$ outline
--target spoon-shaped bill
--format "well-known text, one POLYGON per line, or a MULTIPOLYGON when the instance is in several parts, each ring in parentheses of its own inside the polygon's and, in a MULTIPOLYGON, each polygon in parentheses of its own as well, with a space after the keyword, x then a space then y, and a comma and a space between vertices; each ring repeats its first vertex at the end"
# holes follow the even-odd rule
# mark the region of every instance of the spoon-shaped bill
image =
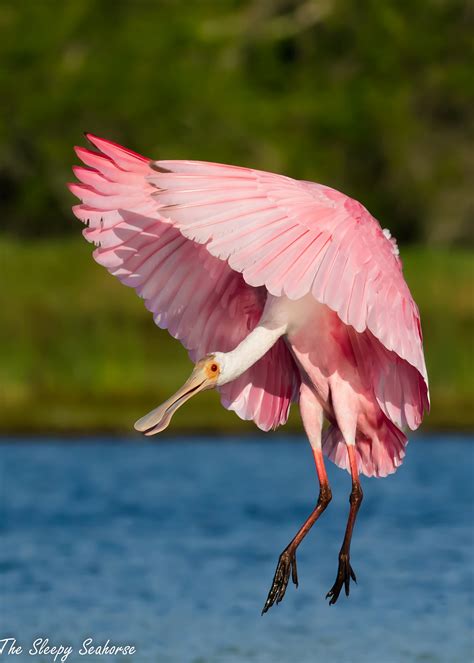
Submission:
POLYGON ((156 434, 167 428, 175 412, 188 400, 194 395, 205 389, 210 387, 209 380, 200 368, 194 370, 190 377, 180 389, 162 404, 138 420, 134 425, 135 430, 143 433, 148 436, 156 434))

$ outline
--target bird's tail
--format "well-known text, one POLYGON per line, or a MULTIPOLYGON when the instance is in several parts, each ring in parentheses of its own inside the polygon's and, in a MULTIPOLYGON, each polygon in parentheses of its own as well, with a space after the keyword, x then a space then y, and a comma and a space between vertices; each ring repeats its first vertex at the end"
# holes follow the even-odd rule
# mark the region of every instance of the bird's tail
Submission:
MULTIPOLYGON (((368 438, 360 433, 356 434, 356 453, 359 473, 369 476, 382 477, 395 472, 402 462, 405 452, 405 447, 408 441, 407 437, 388 418, 384 417, 384 421, 377 431, 379 435, 368 438)), ((324 454, 337 465, 344 469, 350 470, 347 448, 340 431, 336 426, 332 425, 324 432, 322 444, 324 454)))

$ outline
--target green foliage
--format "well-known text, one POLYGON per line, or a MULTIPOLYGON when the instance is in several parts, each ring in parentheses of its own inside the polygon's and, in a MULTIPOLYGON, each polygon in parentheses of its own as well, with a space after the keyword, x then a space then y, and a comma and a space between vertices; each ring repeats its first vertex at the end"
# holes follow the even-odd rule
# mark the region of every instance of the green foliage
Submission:
MULTIPOLYGON (((472 131, 473 77, 472 9, 462 0, 367 0, 188 0, 3 0, 0 6, 0 201, 3 236, 0 256, 8 282, 0 294, 2 307, 0 384, 4 402, 1 425, 5 431, 46 431, 129 430, 132 421, 165 397, 181 382, 191 368, 184 350, 156 327, 132 291, 127 291, 90 260, 88 247, 77 237, 79 225, 70 212, 72 198, 65 188, 74 158, 71 145, 85 143, 80 132, 88 130, 156 158, 193 158, 242 164, 326 183, 360 200, 400 239, 435 244, 466 241, 472 206, 473 158, 467 132, 472 131), (75 232, 73 241, 56 236, 75 232)), ((466 428, 474 424, 469 338, 472 333, 472 254, 414 247, 404 252, 407 277, 421 308, 434 407, 426 426, 466 428)), ((218 406, 217 394, 206 393, 176 416, 173 430, 252 428, 218 406)), ((299 425, 294 414, 290 426, 299 425)))
MULTIPOLYGON (((3 350, 0 371, 0 389, 3 399, 0 427, 1 432, 47 432, 130 431, 134 421, 173 393, 189 374, 192 365, 180 344, 154 325, 151 316, 133 290, 124 287, 91 259, 89 245, 78 238, 31 242, 4 239, 0 241, 0 255, 9 286, 1 289, 0 304, 3 316, 0 332, 0 344, 3 350)), ((413 248, 402 251, 407 279, 421 311, 432 397, 432 411, 423 428, 467 429, 474 427, 472 353, 473 327, 472 297, 473 257, 468 251, 413 248)), ((230 431, 255 429, 252 423, 244 422, 220 406, 216 392, 206 392, 191 400, 173 419, 172 431, 197 430, 230 431)), ((296 407, 288 427, 293 430, 300 425, 296 407)))
POLYGON ((0 5, 0 93, 0 184, 3 228, 16 235, 48 235, 67 232, 71 229, 70 198, 64 186, 74 159, 71 149, 85 130, 113 139, 153 157, 195 158, 244 164, 329 184, 359 199, 401 239, 453 242, 467 237, 473 162, 467 137, 473 100, 472 53, 472 10, 461 0, 389 0, 360 3, 350 0, 136 0, 4 0, 0 5))

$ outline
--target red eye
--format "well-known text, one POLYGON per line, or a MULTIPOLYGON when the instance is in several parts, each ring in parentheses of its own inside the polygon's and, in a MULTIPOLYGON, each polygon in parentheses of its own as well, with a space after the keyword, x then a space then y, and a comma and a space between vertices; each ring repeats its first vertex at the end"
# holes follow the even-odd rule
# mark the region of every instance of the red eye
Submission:
POLYGON ((216 372, 218 369, 218 367, 215 363, 211 365, 211 370, 212 372, 216 372))

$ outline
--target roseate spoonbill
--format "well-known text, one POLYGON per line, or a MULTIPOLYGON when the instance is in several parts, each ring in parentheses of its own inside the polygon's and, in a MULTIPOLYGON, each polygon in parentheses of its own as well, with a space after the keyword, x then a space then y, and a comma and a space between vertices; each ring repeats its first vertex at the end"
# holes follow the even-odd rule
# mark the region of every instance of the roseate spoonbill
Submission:
POLYGON ((86 167, 73 168, 78 181, 69 187, 82 203, 73 208, 75 215, 87 225, 82 234, 97 245, 93 258, 141 296, 157 324, 183 343, 196 365, 189 378, 173 397, 137 421, 134 428, 149 436, 166 429, 175 411, 198 392, 215 387, 220 392, 222 405, 266 431, 286 422, 291 402, 298 401, 303 424, 312 448, 320 489, 315 508, 279 557, 274 578, 262 614, 284 598, 290 576, 297 586, 296 548, 332 500, 323 455, 351 473, 350 509, 335 581, 327 596, 334 605, 343 587, 348 596, 351 579, 357 580, 350 563, 351 536, 363 496, 358 473, 381 478, 395 471, 402 461, 407 441, 404 428, 417 429, 430 402, 423 350, 419 312, 404 279, 396 243, 360 203, 327 186, 247 168, 187 160, 151 160, 108 141, 86 133, 95 150, 76 147, 77 154, 86 167), (323 433, 323 418, 330 425, 323 433))

